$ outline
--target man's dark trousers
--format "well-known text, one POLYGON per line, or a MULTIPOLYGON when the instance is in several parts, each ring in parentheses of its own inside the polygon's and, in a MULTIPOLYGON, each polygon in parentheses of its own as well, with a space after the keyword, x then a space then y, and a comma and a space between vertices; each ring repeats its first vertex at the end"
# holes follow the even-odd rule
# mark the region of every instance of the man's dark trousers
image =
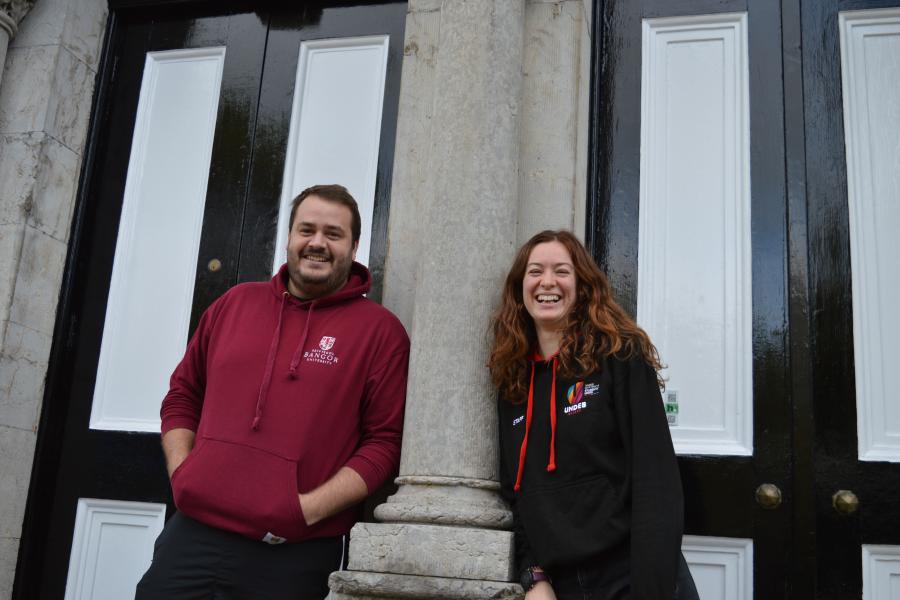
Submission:
POLYGON ((322 600, 328 593, 327 580, 330 573, 341 568, 346 555, 344 537, 321 538, 298 543, 273 545, 207 526, 177 512, 169 521, 155 543, 153 562, 137 586, 135 600, 230 600, 259 599, 322 600))

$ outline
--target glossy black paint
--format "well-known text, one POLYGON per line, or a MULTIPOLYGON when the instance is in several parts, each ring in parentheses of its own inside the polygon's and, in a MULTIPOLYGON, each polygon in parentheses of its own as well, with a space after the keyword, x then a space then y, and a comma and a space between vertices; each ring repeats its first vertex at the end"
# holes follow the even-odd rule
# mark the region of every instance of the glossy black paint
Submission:
POLYGON ((743 11, 748 13, 750 65, 751 173, 751 213, 753 333, 754 457, 680 457, 686 501, 686 532, 691 534, 754 538, 755 598, 790 598, 789 583, 791 570, 793 493, 792 484, 792 426, 788 312, 788 253, 782 60, 781 3, 775 0, 644 2, 607 0, 596 5, 594 89, 591 201, 587 236, 595 255, 609 276, 619 300, 632 314, 636 311, 640 144, 641 18, 743 11), (784 494, 780 509, 767 512, 756 505, 754 491, 758 485, 765 482, 777 484, 784 494))
POLYGON ((260 217, 260 206, 277 207, 284 164, 284 153, 300 39, 319 37, 390 33, 391 42, 382 131, 371 260, 379 284, 383 266, 405 11, 405 3, 371 6, 310 5, 290 15, 282 7, 268 12, 250 11, 247 4, 180 2, 161 10, 159 4, 112 10, 102 60, 59 307, 13 595, 15 599, 60 598, 64 592, 77 498, 86 497, 161 502, 173 510, 158 434, 97 431, 88 429, 97 364, 132 136, 146 52, 173 48, 227 46, 201 237, 190 328, 192 332, 205 307, 238 281, 269 278, 273 245, 260 242, 264 234, 271 240, 275 224, 260 217), (218 257, 223 268, 210 273, 207 262, 218 257))
POLYGON ((318 9, 297 14, 292 12, 273 12, 264 73, 261 86, 258 133, 253 148, 254 163, 251 173, 241 249, 239 276, 240 281, 265 279, 271 272, 275 241, 271 234, 277 225, 279 207, 271 199, 280 197, 296 70, 300 44, 306 40, 346 36, 386 34, 390 35, 375 195, 369 265, 374 281, 369 297, 380 301, 385 258, 390 191, 393 169, 394 142, 399 96, 406 2, 383 5, 318 9))
POLYGON ((802 4, 802 28, 804 43, 803 75, 806 124, 809 296, 810 300, 811 392, 815 421, 815 476, 816 530, 819 548, 828 548, 817 557, 817 595, 823 598, 858 598, 861 580, 860 544, 900 544, 900 519, 897 508, 897 492, 900 488, 900 465, 858 461, 855 377, 846 163, 844 153, 840 59, 837 18, 839 11, 899 6, 900 1, 824 1, 802 4), (839 489, 853 490, 860 499, 860 510, 852 516, 841 516, 831 507, 831 496, 839 489))
POLYGON ((813 417, 810 370, 809 293, 808 284, 805 147, 800 10, 800 0, 783 0, 782 5, 782 32, 785 126, 785 156, 788 222, 789 324, 792 414, 793 428, 793 472, 792 491, 794 499, 792 514, 793 548, 792 575, 789 581, 791 598, 815 598, 816 544, 814 480, 814 443, 815 429, 813 417))
POLYGON ((748 10, 750 47, 753 286, 753 336, 755 451, 754 458, 681 458, 688 532, 755 538, 755 598, 861 598, 861 544, 900 544, 900 520, 896 506, 896 490, 900 489, 900 465, 858 461, 848 216, 837 11, 899 6, 897 0, 816 1, 784 0, 669 2, 650 0, 640 3, 604 1, 595 2, 595 21, 588 238, 596 258, 605 266, 622 303, 634 312, 637 274, 637 202, 638 196, 640 35, 633 24, 642 17, 748 10), (764 481, 778 484, 785 496, 783 507, 770 512, 753 507, 751 488, 764 481), (861 500, 859 513, 841 516, 830 505, 837 489, 852 489, 861 500))

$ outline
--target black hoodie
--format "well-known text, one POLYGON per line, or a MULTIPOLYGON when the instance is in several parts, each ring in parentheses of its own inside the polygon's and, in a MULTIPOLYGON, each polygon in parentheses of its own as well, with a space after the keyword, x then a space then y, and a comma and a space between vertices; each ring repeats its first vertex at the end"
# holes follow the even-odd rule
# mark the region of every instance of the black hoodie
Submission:
POLYGON ((538 565, 552 573, 554 568, 575 566, 605 552, 630 546, 631 596, 632 600, 669 600, 673 597, 683 524, 683 499, 678 467, 654 370, 640 359, 625 361, 613 357, 603 360, 600 370, 583 379, 571 380, 558 376, 556 357, 545 360, 535 356, 530 398, 516 405, 500 399, 499 414, 502 493, 513 509, 517 565, 519 569, 538 565), (554 390, 553 412, 549 403, 554 390), (527 431, 527 445, 522 445, 527 431))

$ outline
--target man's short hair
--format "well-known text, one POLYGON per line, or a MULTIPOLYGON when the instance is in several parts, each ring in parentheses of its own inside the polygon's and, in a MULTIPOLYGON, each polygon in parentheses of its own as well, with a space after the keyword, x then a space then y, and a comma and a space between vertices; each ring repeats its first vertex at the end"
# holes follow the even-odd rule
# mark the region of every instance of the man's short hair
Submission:
POLYGON ((361 233, 361 219, 357 202, 344 186, 336 184, 329 184, 327 185, 315 185, 307 188, 293 199, 289 223, 289 233, 293 226, 294 216, 299 205, 309 196, 315 196, 327 201, 334 202, 346 206, 352 213, 351 225, 352 241, 355 243, 359 241, 361 233))

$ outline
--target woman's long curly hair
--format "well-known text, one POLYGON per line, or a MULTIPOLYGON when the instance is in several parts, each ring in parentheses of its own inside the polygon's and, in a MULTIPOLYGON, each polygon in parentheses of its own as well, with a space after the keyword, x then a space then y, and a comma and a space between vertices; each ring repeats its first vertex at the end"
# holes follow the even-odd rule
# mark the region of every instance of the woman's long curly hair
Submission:
POLYGON ((663 383, 659 373, 662 367, 657 351, 647 335, 613 299, 609 282, 585 248, 571 232, 546 230, 535 235, 520 248, 505 281, 500 307, 492 319, 493 341, 488 365, 494 383, 503 398, 514 404, 522 403, 527 395, 529 359, 537 344, 534 322, 525 307, 523 299, 523 282, 530 253, 539 244, 556 241, 565 247, 572 259, 576 278, 577 297, 564 326, 558 356, 558 372, 567 379, 584 377, 599 370, 602 359, 615 354, 626 359, 640 357, 655 370, 661 387, 663 383))

